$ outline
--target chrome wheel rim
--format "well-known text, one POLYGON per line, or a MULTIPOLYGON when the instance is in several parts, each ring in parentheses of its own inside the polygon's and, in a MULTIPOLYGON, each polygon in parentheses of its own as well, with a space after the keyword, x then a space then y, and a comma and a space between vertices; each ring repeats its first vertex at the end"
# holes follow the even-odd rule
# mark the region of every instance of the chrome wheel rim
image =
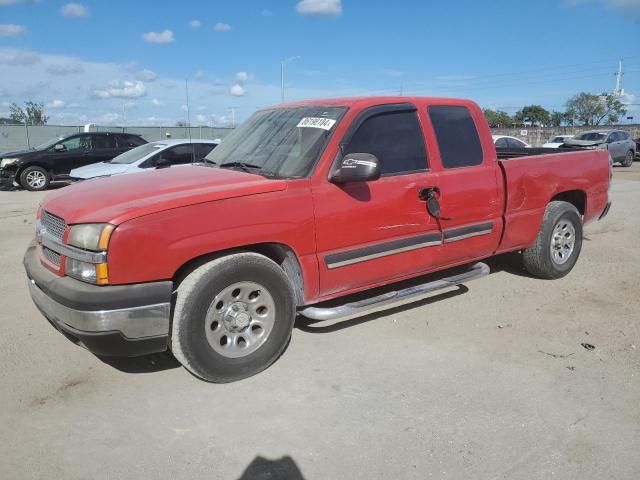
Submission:
POLYGON ((41 188, 45 185, 46 181, 46 177, 43 172, 37 171, 32 171, 27 174, 26 179, 28 185, 33 188, 41 188))
POLYGON ((553 261, 557 264, 561 265, 567 262, 573 253, 575 246, 575 236, 576 238, 575 228, 572 223, 566 220, 560 220, 555 226, 551 238, 551 244, 550 248, 553 261))
POLYGON ((255 282, 236 282, 226 288, 216 295, 207 312, 205 320, 205 332, 208 343, 215 352, 227 358, 238 358, 246 356, 254 352, 264 345, 272 330, 275 323, 276 309, 273 297, 265 287, 255 282))

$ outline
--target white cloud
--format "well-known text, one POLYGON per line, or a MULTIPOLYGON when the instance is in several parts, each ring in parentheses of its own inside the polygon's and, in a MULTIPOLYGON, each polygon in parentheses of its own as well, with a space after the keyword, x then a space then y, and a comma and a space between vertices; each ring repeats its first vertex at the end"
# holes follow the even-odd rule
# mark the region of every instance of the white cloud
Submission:
POLYGON ((342 13, 342 7, 341 0, 303 0, 297 3, 296 8, 297 12, 302 15, 323 16, 340 16, 342 13))
POLYGON ((243 83, 247 81, 249 77, 248 73, 243 71, 241 71, 236 73, 236 79, 238 83, 243 83))
POLYGON ((189 21, 190 28, 200 28, 201 26, 201 21, 196 19, 189 21))
POLYGON ((84 17, 89 15, 89 9, 85 5, 78 3, 66 3, 61 9, 61 14, 66 17, 84 17))
POLYGON ((139 80, 147 82, 154 82, 158 77, 158 75, 153 71, 148 69, 144 69, 136 73, 136 78, 139 80))
POLYGON ((6 6, 15 5, 23 3, 35 3, 39 1, 40 0, 0 0, 0 6, 6 6))
POLYGON ((380 72, 384 75, 390 77, 396 77, 394 78, 400 77, 404 75, 404 72, 394 69, 384 69, 380 72))
POLYGON ((161 101, 155 98, 154 97, 151 101, 151 104, 155 107, 161 107, 166 105, 161 101))
POLYGON ((207 108, 206 106, 201 106, 203 105, 197 107, 198 112, 199 111, 203 111, 208 109, 207 108))
POLYGON ((59 99, 54 99, 46 105, 47 108, 56 109, 60 109, 65 108, 66 105, 64 101, 59 99))
POLYGON ((161 32, 148 32, 143 34, 142 36, 145 41, 149 43, 166 44, 174 42, 174 33, 170 30, 166 29, 161 32))
POLYGON ((67 75, 78 74, 83 72, 83 66, 79 63, 54 63, 56 64, 51 64, 46 67, 47 72, 53 75, 67 75))
POLYGON ((231 86, 230 93, 233 96, 239 97, 243 96, 247 93, 246 92, 245 88, 241 85, 237 83, 231 86))
POLYGON ((196 121, 202 123, 206 123, 208 119, 205 115, 201 114, 198 114, 196 117, 196 121))
POLYGON ((13 24, 0 24, 0 37, 15 37, 25 32, 25 28, 21 25, 13 24))
POLYGON ((101 123, 110 124, 114 123, 120 119, 121 115, 117 113, 111 112, 104 114, 97 119, 101 123))
POLYGON ((610 8, 620 10, 633 16, 640 16, 640 0, 605 0, 605 4, 610 8))
POLYGON ((218 22, 213 27, 215 31, 223 32, 227 32, 231 30, 232 29, 230 25, 222 22, 218 22))
POLYGON ((22 50, 12 50, 0 50, 0 64, 3 64, 13 66, 26 66, 33 65, 37 63, 41 62, 41 57, 38 55, 28 51, 22 50))
POLYGON ((180 107, 182 111, 188 111, 189 107, 188 109, 188 106, 183 104, 184 105, 180 105, 182 106, 180 107))
POLYGON ((113 82, 107 87, 101 89, 97 89, 92 92, 93 97, 102 99, 113 98, 137 98, 147 95, 146 86, 140 81, 125 81, 123 82, 113 82))

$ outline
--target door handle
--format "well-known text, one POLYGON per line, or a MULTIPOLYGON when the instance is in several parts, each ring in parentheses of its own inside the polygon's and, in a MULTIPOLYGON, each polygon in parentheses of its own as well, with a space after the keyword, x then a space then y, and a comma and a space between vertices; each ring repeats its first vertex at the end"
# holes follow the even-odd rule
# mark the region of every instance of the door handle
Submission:
POLYGON ((440 192, 440 188, 436 186, 422 187, 418 192, 418 197, 421 201, 425 201, 427 210, 429 214, 437 220, 451 220, 453 217, 448 217, 441 215, 441 210, 439 202, 440 192))
POLYGON ((418 198, 422 201, 427 201, 431 198, 435 196, 439 196, 440 195, 440 191, 439 187, 435 186, 431 186, 427 187, 423 187, 419 189, 418 194, 418 198))

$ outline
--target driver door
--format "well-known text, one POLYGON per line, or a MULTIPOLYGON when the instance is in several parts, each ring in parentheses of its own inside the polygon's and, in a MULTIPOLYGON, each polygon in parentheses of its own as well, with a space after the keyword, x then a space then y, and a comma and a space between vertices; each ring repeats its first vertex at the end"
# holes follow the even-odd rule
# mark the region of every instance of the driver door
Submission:
POLYGON ((87 164, 87 159, 92 153, 91 135, 79 134, 68 138, 58 143, 64 147, 64 150, 60 151, 55 150, 55 146, 51 148, 52 152, 50 155, 53 157, 53 174, 57 177, 68 175, 73 169, 87 164))
POLYGON ((435 220, 427 214, 425 202, 419 199, 419 191, 428 184, 428 174, 425 144, 416 108, 412 103, 369 108, 363 111, 342 140, 343 153, 370 153, 377 157, 381 166, 381 178, 375 181, 334 184, 325 179, 312 187, 316 220, 317 251, 320 273, 320 295, 325 296, 398 278, 428 269, 437 263, 440 255, 441 233, 435 220))

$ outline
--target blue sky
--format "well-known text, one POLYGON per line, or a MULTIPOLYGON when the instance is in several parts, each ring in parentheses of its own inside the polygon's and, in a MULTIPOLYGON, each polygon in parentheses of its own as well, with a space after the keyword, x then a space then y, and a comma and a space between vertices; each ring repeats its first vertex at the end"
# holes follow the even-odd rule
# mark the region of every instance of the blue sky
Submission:
MULTIPOLYGON (((68 2, 48 0, 0 0, 0 116, 7 115, 9 102, 31 100, 44 102, 52 123, 77 124, 92 122, 100 124, 169 125, 186 118, 185 79, 189 78, 190 114, 192 124, 229 124, 232 110, 240 121, 257 109, 280 101, 280 60, 300 56, 286 66, 287 99, 397 93, 471 98, 485 107, 514 111, 526 104, 539 103, 552 110, 561 110, 566 100, 574 93, 611 91, 615 84, 614 72, 619 58, 624 58, 625 103, 640 104, 640 0, 537 0, 523 1, 423 0, 333 0, 137 1, 111 0, 68 2)), ((631 105, 632 114, 640 121, 640 107, 631 105)))

